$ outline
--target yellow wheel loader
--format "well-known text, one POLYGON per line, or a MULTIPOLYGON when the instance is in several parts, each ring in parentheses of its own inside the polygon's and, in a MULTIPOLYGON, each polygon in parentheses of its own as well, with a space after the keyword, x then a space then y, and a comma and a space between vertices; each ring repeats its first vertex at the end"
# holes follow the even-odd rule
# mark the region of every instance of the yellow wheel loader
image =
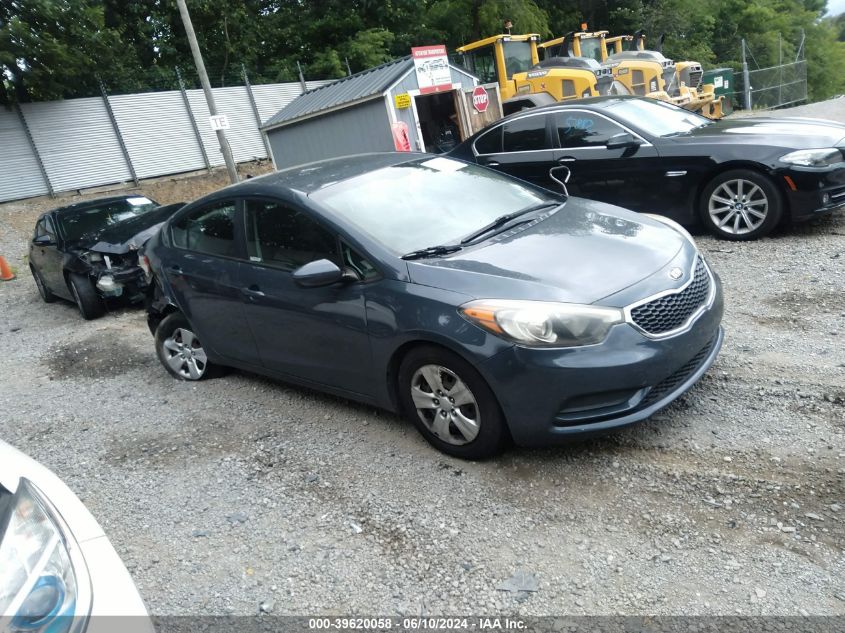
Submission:
MULTIPOLYGON (((724 116, 721 96, 717 98, 714 92, 715 87, 711 84, 702 84, 703 68, 699 62, 691 61, 680 61, 675 63, 675 72, 666 89, 672 99, 681 99, 686 103, 678 103, 687 109, 696 111, 709 118, 718 119, 724 116)), ((619 36, 612 39, 615 52, 625 50, 641 52, 653 52, 645 48, 645 34, 641 29, 632 36, 619 36)), ((656 52, 662 55, 663 35, 658 40, 656 52)))
POLYGON ((653 51, 627 50, 613 51, 609 53, 607 43, 607 31, 592 32, 582 31, 568 33, 564 36, 540 44, 538 48, 547 54, 568 55, 593 59, 610 69, 615 82, 613 94, 631 94, 667 100, 668 94, 663 96, 675 71, 673 62, 653 51))
POLYGON ((606 94, 612 82, 611 72, 595 60, 570 57, 546 59, 540 63, 537 47, 540 36, 535 34, 517 35, 500 34, 459 47, 460 63, 484 83, 498 82, 502 98, 503 112, 508 114, 523 108, 549 104, 554 102, 606 94))
POLYGON ((589 32, 574 32, 539 45, 538 49, 545 57, 550 54, 583 56, 595 59, 611 70, 614 81, 610 94, 633 94, 670 102, 712 118, 722 118, 721 97, 716 99, 712 85, 699 86, 702 73, 701 65, 696 62, 684 62, 676 63, 666 57, 659 51, 645 49, 643 32, 639 31, 634 35, 625 35, 608 38, 608 31, 589 32))

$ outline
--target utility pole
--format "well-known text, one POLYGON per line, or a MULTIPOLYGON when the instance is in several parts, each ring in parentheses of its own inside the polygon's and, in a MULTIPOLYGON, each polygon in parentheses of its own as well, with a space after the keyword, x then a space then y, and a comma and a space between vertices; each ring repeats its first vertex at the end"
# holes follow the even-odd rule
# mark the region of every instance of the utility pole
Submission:
MULTIPOLYGON (((218 114, 213 94, 191 20, 185 0, 177 0, 177 2, 197 70, 211 117, 218 114)), ((224 129, 218 129, 216 132, 220 146, 227 168, 231 182, 236 184, 239 180, 236 167, 224 129)))

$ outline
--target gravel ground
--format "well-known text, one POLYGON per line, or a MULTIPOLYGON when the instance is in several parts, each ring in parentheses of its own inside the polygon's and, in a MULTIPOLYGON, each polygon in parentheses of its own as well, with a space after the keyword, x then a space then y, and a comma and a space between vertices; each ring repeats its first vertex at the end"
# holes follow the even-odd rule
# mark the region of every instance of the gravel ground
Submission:
MULTIPOLYGON (((409 424, 384 412, 241 372, 198 384, 173 381, 158 364, 141 310, 123 309, 94 322, 82 322, 70 304, 43 305, 28 273, 0 286, 0 436, 49 466, 76 491, 103 525, 154 614, 255 614, 261 609, 280 614, 440 614, 509 612, 523 614, 845 614, 845 211, 755 243, 726 243, 700 235, 699 244, 725 285, 727 341, 714 367, 690 393, 645 423, 602 439, 553 450, 515 450, 486 463, 465 463, 434 452, 409 424)), ((0 206, 0 251, 25 271, 25 242, 39 203, 0 206)))

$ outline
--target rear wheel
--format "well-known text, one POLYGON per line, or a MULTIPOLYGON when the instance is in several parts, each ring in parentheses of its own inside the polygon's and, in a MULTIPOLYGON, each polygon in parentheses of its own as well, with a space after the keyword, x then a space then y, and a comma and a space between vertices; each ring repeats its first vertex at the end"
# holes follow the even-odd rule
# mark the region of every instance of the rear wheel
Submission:
POLYGON ((471 460, 488 458, 502 452, 509 437, 504 417, 492 392, 480 374, 468 363, 458 356, 441 348, 425 346, 414 349, 404 358, 400 366, 398 380, 400 400, 406 415, 415 425, 428 442, 441 451, 453 456, 471 460))
POLYGON ((40 273, 36 270, 34 266, 30 264, 30 269, 36 284, 37 288, 42 299, 46 303, 53 303, 57 298, 47 286, 40 273))
POLYGON ((221 375, 223 371, 222 367, 209 362, 205 351, 198 337, 193 331, 190 324, 182 314, 174 313, 163 319, 156 329, 155 338, 155 345, 158 358, 167 371, 177 379, 192 381, 205 379, 221 375))
POLYGON ((105 308, 103 300, 97 293, 88 277, 80 274, 70 273, 68 277, 68 285, 74 300, 83 319, 88 320, 96 319, 104 314, 105 308))
POLYGON ((737 241, 757 239, 770 233, 780 221, 783 211, 783 203, 780 193, 769 178, 754 171, 741 169, 728 171, 718 175, 704 188, 700 201, 700 212, 702 220, 708 230, 719 238, 737 241))

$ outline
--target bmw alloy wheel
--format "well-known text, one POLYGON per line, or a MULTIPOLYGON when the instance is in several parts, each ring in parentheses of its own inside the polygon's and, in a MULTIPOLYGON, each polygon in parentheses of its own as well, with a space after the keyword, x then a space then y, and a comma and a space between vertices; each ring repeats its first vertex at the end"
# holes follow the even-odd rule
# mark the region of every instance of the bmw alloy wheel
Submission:
POLYGON ((467 385, 451 370, 442 366, 429 364, 421 367, 414 373, 411 382, 411 396, 419 418, 430 432, 443 441, 456 446, 464 445, 473 441, 479 433, 481 420, 479 407, 474 396, 467 385))
POLYGON ((741 235, 753 232, 761 226, 766 220, 769 208, 769 199, 761 187, 754 183, 743 179, 735 179, 726 181, 716 188, 711 195, 708 204, 708 210, 711 220, 716 227, 723 232, 735 235, 741 235))

